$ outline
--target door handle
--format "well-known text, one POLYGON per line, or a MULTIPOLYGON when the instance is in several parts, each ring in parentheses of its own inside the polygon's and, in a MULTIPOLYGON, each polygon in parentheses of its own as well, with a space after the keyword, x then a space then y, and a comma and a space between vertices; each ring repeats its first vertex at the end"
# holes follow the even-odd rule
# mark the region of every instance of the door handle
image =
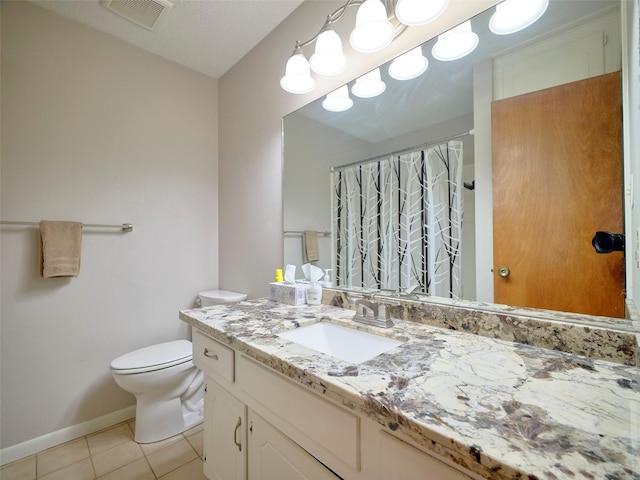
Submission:
POLYGON ((241 442, 238 442, 237 439, 238 431, 242 423, 241 421, 241 417, 238 417, 238 421, 234 431, 234 440, 233 438, 234 443, 238 448, 240 452, 242 451, 242 447, 241 442))
POLYGON ((509 277, 510 273, 510 269, 506 266, 502 266, 498 268, 498 273, 502 278, 506 278, 509 277))
POLYGON ((592 240, 592 244, 595 249, 596 253, 602 254, 606 253, 610 253, 614 251, 624 251, 625 245, 625 234, 616 234, 609 232, 601 231, 597 231, 592 240))

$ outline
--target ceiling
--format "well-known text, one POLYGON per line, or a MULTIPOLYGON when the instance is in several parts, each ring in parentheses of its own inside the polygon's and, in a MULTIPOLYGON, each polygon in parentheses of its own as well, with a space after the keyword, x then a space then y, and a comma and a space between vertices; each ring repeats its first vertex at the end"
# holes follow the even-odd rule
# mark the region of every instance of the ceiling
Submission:
POLYGON ((212 77, 219 78, 225 73, 273 30, 301 4, 303 0, 171 0, 173 7, 165 15, 156 31, 150 31, 123 18, 101 6, 98 0, 28 0, 58 14, 114 36, 124 41, 212 77))

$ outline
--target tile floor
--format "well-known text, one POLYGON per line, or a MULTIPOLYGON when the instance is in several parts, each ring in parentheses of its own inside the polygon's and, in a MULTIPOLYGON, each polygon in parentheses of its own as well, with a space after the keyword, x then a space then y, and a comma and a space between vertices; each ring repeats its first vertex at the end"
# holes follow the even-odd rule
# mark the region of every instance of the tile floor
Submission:
POLYGON ((69 442, 4 466, 0 470, 0 480, 147 480, 205 480, 202 470, 202 458, 203 428, 202 424, 174 437, 152 444, 137 444, 133 439, 134 419, 69 442))

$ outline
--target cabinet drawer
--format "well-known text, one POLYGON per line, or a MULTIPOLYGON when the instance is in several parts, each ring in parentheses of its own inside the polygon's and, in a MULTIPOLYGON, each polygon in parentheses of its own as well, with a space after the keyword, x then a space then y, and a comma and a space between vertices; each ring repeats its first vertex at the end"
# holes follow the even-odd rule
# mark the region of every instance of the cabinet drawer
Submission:
POLYGON ((193 363, 208 375, 215 379, 233 383, 234 381, 234 351, 230 348, 206 336, 198 331, 194 331, 193 338, 193 363))

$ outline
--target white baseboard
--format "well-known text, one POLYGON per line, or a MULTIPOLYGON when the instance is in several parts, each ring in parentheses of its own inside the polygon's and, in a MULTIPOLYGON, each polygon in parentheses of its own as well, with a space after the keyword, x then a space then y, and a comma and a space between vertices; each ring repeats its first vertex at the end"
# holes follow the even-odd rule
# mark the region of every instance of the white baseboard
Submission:
POLYGON ((133 405, 112 413, 44 435, 10 447, 5 448, 0 450, 0 466, 13 462, 53 447, 109 427, 133 418, 135 415, 135 405, 133 405))

